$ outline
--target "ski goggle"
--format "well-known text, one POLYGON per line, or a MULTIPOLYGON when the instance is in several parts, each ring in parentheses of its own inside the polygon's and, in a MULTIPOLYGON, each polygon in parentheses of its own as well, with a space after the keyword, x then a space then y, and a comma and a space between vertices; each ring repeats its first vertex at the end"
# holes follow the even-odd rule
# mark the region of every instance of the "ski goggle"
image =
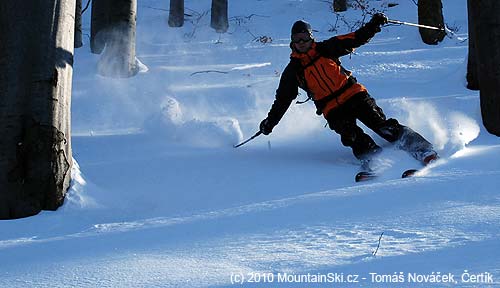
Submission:
POLYGON ((311 41, 313 39, 309 36, 302 37, 300 36, 294 36, 296 35, 292 36, 292 41, 290 42, 295 43, 306 43, 311 41))

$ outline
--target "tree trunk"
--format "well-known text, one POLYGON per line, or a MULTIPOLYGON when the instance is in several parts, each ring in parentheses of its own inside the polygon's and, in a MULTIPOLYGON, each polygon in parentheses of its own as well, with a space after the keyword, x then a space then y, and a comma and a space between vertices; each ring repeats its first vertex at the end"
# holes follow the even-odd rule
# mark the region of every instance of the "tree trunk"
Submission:
POLYGON ((0 219, 11 219, 34 215, 43 210, 55 210, 62 204, 69 185, 72 160, 70 129, 70 114, 74 34, 74 26, 75 0, 69 0, 1 0, 0 5, 0 93, 0 132, 2 136, 0 143, 0 219))
POLYGON ((79 48, 83 46, 82 37, 82 23, 81 19, 82 13, 82 0, 76 0, 75 15, 75 25, 74 32, 75 30, 74 42, 74 46, 75 48, 79 48))
POLYGON ((475 40, 476 42, 475 29, 475 25, 477 18, 472 17, 471 0, 467 0, 468 10, 468 32, 469 36, 468 43, 468 53, 467 72, 466 76, 467 84, 467 88, 473 90, 480 90, 479 81, 477 58, 478 56, 477 54, 475 40))
POLYGON ((184 23, 184 0, 170 0, 170 9, 169 14, 168 25, 171 27, 182 27, 184 23))
POLYGON ((91 52, 95 54, 101 54, 104 49, 106 41, 106 30, 109 23, 109 11, 112 9, 111 4, 111 0, 93 0, 91 10, 91 33, 90 42, 91 52))
POLYGON ((136 57, 135 48, 137 0, 94 0, 92 4, 91 45, 92 52, 98 54, 102 54, 98 66, 98 71, 100 75, 111 77, 130 77, 136 75, 139 69, 136 57))
POLYGON ((229 26, 228 21, 228 0, 212 0, 211 9, 211 27, 216 30, 216 32, 220 33, 224 33, 227 32, 229 26))
POLYGON ((334 0, 333 3, 334 12, 342 12, 347 11, 347 0, 334 0))
MULTIPOLYGON (((442 12, 442 4, 441 0, 418 0, 418 23, 422 25, 444 28, 444 20, 442 12)), ((420 35, 424 43, 431 45, 435 45, 442 41, 446 35, 445 31, 441 30, 435 30, 423 28, 419 28, 420 35)))
POLYGON ((475 1, 469 6, 471 15, 474 19, 474 31, 478 69, 480 88, 480 101, 483 123, 488 132, 495 135, 500 136, 500 95, 498 94, 500 90, 500 2, 497 0, 483 0, 475 1))

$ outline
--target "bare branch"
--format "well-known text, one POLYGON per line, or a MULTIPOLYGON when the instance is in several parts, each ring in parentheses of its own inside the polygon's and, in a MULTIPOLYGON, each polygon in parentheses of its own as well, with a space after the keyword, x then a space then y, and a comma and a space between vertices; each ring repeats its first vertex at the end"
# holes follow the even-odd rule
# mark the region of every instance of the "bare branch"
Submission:
POLYGON ((82 11, 81 14, 83 14, 88 8, 91 1, 92 0, 88 0, 88 1, 85 7, 82 11))
POLYGON ((190 76, 197 75, 195 74, 208 73, 215 73, 226 74, 230 73, 225 71, 211 70, 207 70, 203 71, 199 71, 191 73, 190 76))
POLYGON ((155 10, 157 10, 169 12, 171 10, 167 9, 160 8, 149 6, 145 5, 147 6, 141 6, 143 7, 155 10))
POLYGON ((379 238, 377 247, 376 248, 372 253, 373 256, 377 256, 376 255, 380 247, 382 237, 384 233, 385 232, 382 232, 379 238))

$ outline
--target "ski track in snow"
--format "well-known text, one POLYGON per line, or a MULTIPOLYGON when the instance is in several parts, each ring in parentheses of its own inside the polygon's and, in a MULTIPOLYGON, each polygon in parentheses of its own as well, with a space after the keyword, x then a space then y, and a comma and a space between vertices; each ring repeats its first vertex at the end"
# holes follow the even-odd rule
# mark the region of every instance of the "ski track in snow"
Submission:
MULTIPOLYGON (((76 262, 53 264, 30 272, 29 280, 17 280, 19 285, 33 285, 40 287, 51 283, 52 279, 43 275, 65 279, 65 284, 59 287, 75 285, 82 287, 92 287, 96 285, 103 287, 116 287, 117 283, 126 286, 144 285, 149 286, 176 287, 180 285, 195 287, 229 284, 228 271, 235 273, 280 273, 298 273, 302 271, 315 271, 325 267, 347 266, 362 262, 376 261, 379 257, 393 257, 431 252, 446 248, 450 249, 473 242, 478 242, 486 240, 493 236, 485 232, 471 234, 470 231, 453 228, 462 225, 467 225, 471 218, 475 218, 479 222, 499 223, 500 208, 496 206, 477 206, 460 203, 448 203, 448 207, 438 207, 431 213, 424 211, 402 216, 397 219, 371 219, 367 222, 351 222, 347 224, 327 225, 307 225, 291 229, 282 229, 270 233, 245 235, 237 237, 225 237, 194 245, 185 249, 156 248, 147 252, 132 252, 101 258, 80 260, 76 262), (380 232, 384 232, 381 247, 376 258, 371 254, 376 246, 380 232), (92 277, 98 271, 100 277, 92 277), (431 225, 421 225, 422 221, 431 225)), ((97 233, 109 232, 116 233, 142 228, 178 224, 184 222, 174 219, 157 219, 138 223, 119 223, 103 224, 96 227, 97 233)), ((1 277, 5 283, 16 284, 16 281, 10 282, 8 277, 1 277)), ((214 220, 212 214, 201 218, 214 220)), ((238 213, 249 208, 240 208, 238 213)))
MULTIPOLYGON (((291 206, 298 205, 311 205, 310 203, 326 200, 331 201, 338 198, 349 198, 362 196, 377 193, 388 189, 401 188, 405 186, 413 186, 415 181, 419 181, 420 185, 425 184, 429 185, 434 182, 452 181, 456 179, 471 177, 493 177, 500 174, 500 171, 479 171, 475 172, 454 170, 438 172, 429 177, 415 177, 416 179, 409 179, 403 180, 399 179, 387 180, 381 182, 373 181, 364 184, 324 191, 311 193, 275 200, 266 201, 257 203, 187 216, 171 217, 161 217, 148 219, 137 221, 95 224, 93 227, 77 233, 45 238, 40 238, 36 236, 25 238, 2 240, 0 242, 0 249, 19 245, 23 245, 38 242, 38 243, 64 240, 68 238, 73 238, 90 237, 102 234, 111 233, 121 233, 146 229, 157 228, 186 224, 201 221, 212 221, 221 218, 235 217, 240 215, 260 213, 280 209, 290 209, 291 206)), ((436 165, 432 167, 427 168, 420 172, 423 176, 436 165)), ((481 221, 489 219, 480 217, 481 221)))
MULTIPOLYGON (((317 271, 325 267, 342 267, 375 261, 380 258, 415 255, 448 249, 452 249, 475 242, 480 243, 499 236, 495 228, 491 233, 487 227, 497 227, 500 222, 500 205, 472 204, 468 202, 446 201, 439 203, 422 200, 418 209, 399 214, 397 218, 378 216, 345 222, 341 219, 330 219, 328 223, 299 224, 273 231, 237 234, 184 245, 151 247, 153 251, 126 251, 108 256, 57 263, 30 272, 29 280, 12 281, 5 273, 1 278, 4 283, 42 287, 51 283, 51 278, 44 276, 63 277, 67 280, 61 287, 76 285, 80 287, 114 287, 118 284, 126 286, 144 285, 149 286, 175 287, 185 285, 196 287, 215 285, 229 285, 228 271, 235 273, 299 273, 303 271, 317 271), (377 245, 377 240, 383 231, 381 246, 375 258, 372 254, 377 245), (475 226, 477 231, 472 234, 470 228, 475 226), (98 270, 101 277, 92 277, 98 270), (199 271, 192 274, 186 271, 199 271)), ((345 201, 351 205, 360 197, 377 196, 385 198, 384 194, 396 189, 404 190, 404 186, 413 186, 417 180, 424 187, 434 183, 459 179, 467 181, 468 177, 485 177, 484 173, 460 173, 453 175, 432 177, 404 180, 396 180, 372 183, 307 194, 182 217, 162 217, 136 221, 95 224, 92 228, 76 233, 45 238, 33 237, 0 241, 0 250, 81 238, 91 240, 106 235, 117 235, 143 231, 150 229, 173 229, 177 226, 213 225, 221 220, 232 225, 245 224, 244 218, 283 210, 292 211, 313 207, 322 202, 333 203, 331 210, 345 201)), ((500 173, 492 171, 489 176, 497 177, 500 173)))

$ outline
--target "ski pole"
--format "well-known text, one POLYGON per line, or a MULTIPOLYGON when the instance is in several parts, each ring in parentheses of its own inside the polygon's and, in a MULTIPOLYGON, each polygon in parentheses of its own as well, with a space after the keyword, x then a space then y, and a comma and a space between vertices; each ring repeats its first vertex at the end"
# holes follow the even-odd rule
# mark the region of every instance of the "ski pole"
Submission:
POLYGON ((260 131, 257 132, 257 133, 248 139, 237 145, 232 146, 235 148, 237 148, 247 143, 255 138, 261 134, 263 133, 260 131))
POLYGON ((429 29, 436 30, 445 31, 445 29, 443 28, 435 27, 431 26, 423 25, 412 23, 395 20, 388 20, 387 22, 389 23, 405 25, 417 27, 429 29))

